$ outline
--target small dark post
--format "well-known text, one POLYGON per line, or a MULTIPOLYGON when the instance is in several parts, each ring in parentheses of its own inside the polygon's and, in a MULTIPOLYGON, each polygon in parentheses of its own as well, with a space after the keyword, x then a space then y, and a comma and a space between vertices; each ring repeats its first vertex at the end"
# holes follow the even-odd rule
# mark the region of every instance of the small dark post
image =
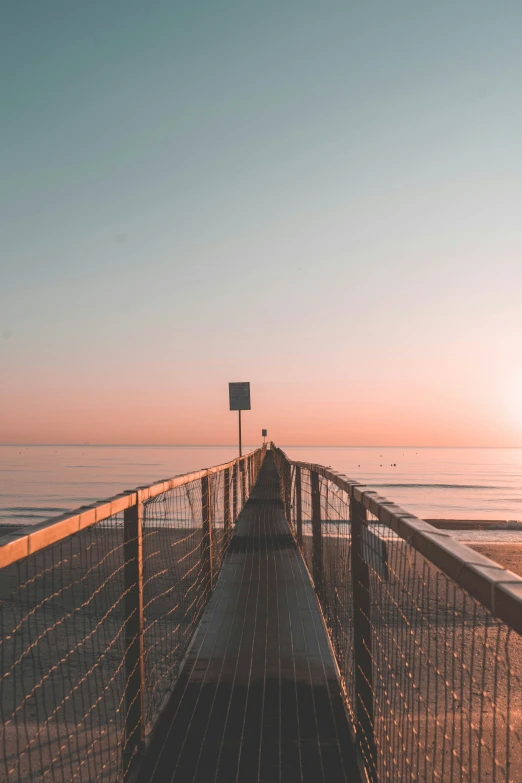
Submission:
POLYGON ((360 752, 365 760, 365 764, 371 783, 377 783, 376 761, 376 749, 374 731, 372 652, 370 584, 369 565, 364 559, 363 542, 363 530, 367 528, 367 513, 363 505, 352 498, 350 502, 351 534, 351 558, 353 589, 354 633, 354 672, 356 705, 356 737, 360 752))
POLYGON ((124 573, 125 595, 124 601, 125 621, 125 645, 124 666, 126 687, 124 699, 125 705, 125 734, 122 758, 123 766, 123 780, 127 781, 142 750, 145 736, 144 709, 144 665, 143 642, 143 592, 142 521, 142 505, 138 492, 137 503, 124 511, 124 573))
POLYGON ((295 491, 296 513, 296 527, 297 543, 299 548, 302 548, 302 507, 301 484, 301 470, 299 466, 296 466, 295 481, 295 491))
POLYGON ((233 518, 233 522, 235 522, 237 515, 237 471, 238 473, 237 466, 237 462, 235 462, 232 471, 232 501, 233 505, 232 508, 233 518))
POLYGON ((322 598, 323 565, 322 550, 321 510, 319 475, 316 471, 311 471, 311 495, 312 517, 311 521, 312 525, 312 549, 313 577, 315 588, 319 598, 322 598))
POLYGON ((201 480, 202 508, 202 532, 201 549, 202 569, 204 577, 206 600, 210 598, 213 586, 213 553, 212 528, 211 511, 210 482, 208 476, 204 476, 201 480))
POLYGON ((231 533, 230 494, 230 468, 226 468, 224 472, 224 530, 223 545, 226 549, 228 545, 231 533))

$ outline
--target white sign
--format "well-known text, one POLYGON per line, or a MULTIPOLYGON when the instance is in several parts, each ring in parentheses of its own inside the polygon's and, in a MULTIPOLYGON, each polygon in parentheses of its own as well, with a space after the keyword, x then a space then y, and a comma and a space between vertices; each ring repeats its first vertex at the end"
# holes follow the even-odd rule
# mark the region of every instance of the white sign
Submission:
POLYGON ((250 397, 250 382, 233 382, 229 384, 229 388, 230 410, 251 410, 250 397))

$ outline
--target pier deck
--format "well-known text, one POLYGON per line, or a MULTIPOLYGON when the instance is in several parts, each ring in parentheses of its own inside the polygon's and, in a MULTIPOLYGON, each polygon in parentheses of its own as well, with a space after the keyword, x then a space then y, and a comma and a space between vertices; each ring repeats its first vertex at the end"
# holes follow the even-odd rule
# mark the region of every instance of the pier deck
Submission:
POLYGON ((140 776, 141 781, 188 783, 271 781, 327 783, 360 781, 334 664, 313 589, 302 558, 297 549, 284 518, 277 474, 272 455, 268 453, 251 496, 240 517, 213 594, 208 604, 167 708, 154 734, 140 776))

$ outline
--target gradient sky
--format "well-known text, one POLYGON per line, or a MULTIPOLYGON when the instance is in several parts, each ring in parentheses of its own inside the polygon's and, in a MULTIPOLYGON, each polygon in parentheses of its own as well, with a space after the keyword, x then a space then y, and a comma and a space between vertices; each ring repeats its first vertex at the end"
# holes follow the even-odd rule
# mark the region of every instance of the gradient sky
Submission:
POLYGON ((228 380, 251 380, 253 411, 244 415, 245 441, 256 441, 263 426, 278 443, 346 445, 522 445, 522 6, 521 2, 315 1, 182 0, 4 0, 0 28, 1 118, 0 443, 232 443, 236 436, 236 414, 228 412, 228 380))

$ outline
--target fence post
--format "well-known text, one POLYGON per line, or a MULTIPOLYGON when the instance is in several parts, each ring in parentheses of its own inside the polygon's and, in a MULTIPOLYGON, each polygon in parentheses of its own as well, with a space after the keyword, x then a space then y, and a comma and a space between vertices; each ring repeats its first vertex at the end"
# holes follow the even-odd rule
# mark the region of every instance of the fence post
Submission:
POLYGON ((285 497, 286 507, 285 509, 288 522, 291 528, 292 523, 291 512, 291 502, 292 480, 292 469, 289 463, 287 461, 286 468, 286 486, 285 497))
POLYGON ((125 722, 124 745, 122 754, 123 780, 127 781, 143 748, 145 733, 144 708, 144 664, 143 641, 143 569, 142 524, 143 505, 138 490, 135 504, 124 511, 124 575, 125 595, 124 602, 125 624, 125 650, 124 659, 125 685, 124 706, 125 722))
POLYGON ((230 494, 230 468, 226 468, 224 472, 224 532, 223 543, 225 549, 228 545, 231 533, 230 494))
POLYGON ((311 481, 311 496, 312 516, 311 520, 312 528, 312 551, 313 577, 315 588, 319 598, 322 598, 323 565, 322 550, 321 511, 319 476, 317 472, 312 470, 310 473, 311 481))
POLYGON ((351 558, 353 599, 354 649, 354 665, 356 732, 358 748, 362 754, 371 783, 376 783, 377 779, 376 763, 377 759, 374 731, 372 644, 370 585, 369 567, 364 557, 364 531, 367 527, 367 512, 362 504, 351 498, 350 503, 351 535, 351 558))
POLYGON ((243 507, 246 501, 246 467, 245 462, 243 459, 240 464, 241 482, 242 497, 241 499, 243 507))
POLYGON ((213 552, 212 527, 211 510, 210 483, 208 475, 202 477, 201 482, 202 508, 202 531, 201 550, 202 568, 205 587, 205 598, 208 600, 212 591, 213 583, 213 552))
POLYGON ((299 548, 302 549, 302 507, 301 484, 301 468, 296 465, 295 482, 295 491, 296 513, 296 527, 297 543, 299 548))
POLYGON ((232 471, 232 499, 233 507, 232 505, 233 518, 233 522, 235 522, 237 515, 237 462, 235 462, 232 471))

